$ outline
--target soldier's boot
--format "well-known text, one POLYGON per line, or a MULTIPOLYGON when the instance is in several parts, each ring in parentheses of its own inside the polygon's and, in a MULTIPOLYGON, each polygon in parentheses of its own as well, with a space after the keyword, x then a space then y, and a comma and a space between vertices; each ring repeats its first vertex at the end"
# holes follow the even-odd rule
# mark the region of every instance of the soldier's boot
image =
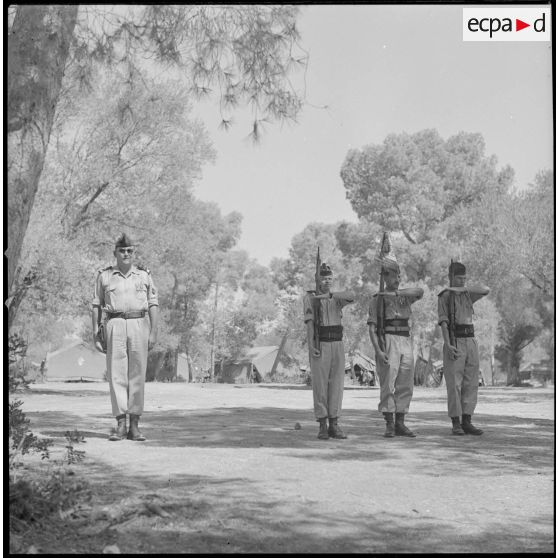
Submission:
POLYGON ((130 417, 130 425, 127 438, 134 441, 145 441, 146 439, 140 431, 138 426, 139 420, 139 415, 135 415, 131 414, 130 417))
POLYGON ((318 421, 320 426, 319 427, 318 439, 329 439, 329 437, 327 425, 327 418, 319 418, 318 421))
POLYGON ((460 436, 465 435, 465 433, 460 423, 460 418, 458 417, 451 417, 452 425, 452 434, 460 436))
POLYGON ((395 435, 398 436, 412 437, 416 437, 416 434, 409 429, 404 423, 405 413, 395 413, 395 435))
POLYGON ((126 414, 120 415, 116 417, 117 421, 117 426, 115 430, 110 434, 109 439, 111 441, 118 441, 126 438, 127 433, 126 424, 126 414))
POLYGON ((394 415, 392 412, 384 412, 383 415, 386 422, 386 429, 384 435, 384 437, 390 438, 395 436, 394 415))
POLYGON ((461 425, 463 430, 465 434, 476 435, 478 436, 483 434, 483 430, 474 426, 471 422, 471 415, 464 414, 462 417, 462 421, 461 425))
POLYGON ((345 439, 348 437, 339 426, 337 418, 329 418, 329 424, 328 433, 330 438, 341 439, 345 439))

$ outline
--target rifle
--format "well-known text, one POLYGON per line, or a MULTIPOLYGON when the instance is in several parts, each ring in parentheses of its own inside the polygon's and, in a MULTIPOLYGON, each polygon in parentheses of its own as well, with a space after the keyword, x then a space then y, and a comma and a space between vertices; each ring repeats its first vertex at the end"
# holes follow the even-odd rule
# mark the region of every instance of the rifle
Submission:
MULTIPOLYGON (((385 309, 385 303, 383 295, 378 295, 377 306, 377 332, 378 344, 383 353, 385 350, 385 327, 384 323, 385 309)), ((387 232, 384 232, 383 235, 380 250, 380 256, 377 260, 381 262, 380 269, 380 273, 379 292, 383 292, 385 287, 384 280, 384 267, 381 259, 383 255, 389 252, 391 247, 390 248, 389 238, 387 232)))
MULTIPOLYGON (((455 294, 453 291, 449 291, 449 322, 448 326, 450 345, 456 347, 455 332, 455 319, 456 309, 455 294)), ((450 270, 450 287, 454 287, 454 280, 453 259, 451 259, 450 270)))
MULTIPOLYGON (((322 320, 321 304, 321 300, 315 298, 313 299, 314 313, 314 347, 320 351, 320 339, 319 330, 322 320)), ((319 295, 321 291, 320 286, 320 271, 321 263, 319 247, 318 245, 317 252, 316 262, 315 277, 315 294, 319 295)))

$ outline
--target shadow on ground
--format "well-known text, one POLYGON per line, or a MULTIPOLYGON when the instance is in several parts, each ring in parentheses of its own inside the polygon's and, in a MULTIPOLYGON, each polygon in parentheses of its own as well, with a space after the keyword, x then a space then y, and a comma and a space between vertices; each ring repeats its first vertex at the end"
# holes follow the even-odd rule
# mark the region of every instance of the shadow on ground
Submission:
MULTIPOLYGON (((264 408, 220 408, 206 410, 169 410, 149 413, 142 417, 141 428, 147 439, 143 444, 148 448, 274 448, 294 457, 307 460, 359 460, 368 462, 394 458, 400 451, 420 454, 426 471, 433 475, 453 474, 453 467, 436 467, 436 462, 458 460, 466 476, 518 473, 526 467, 535 470, 554 466, 554 421, 540 419, 528 419, 509 416, 475 415, 475 423, 486 431, 482 436, 452 436, 450 421, 445 412, 420 412, 409 415, 406 424, 418 434, 416 438, 383 438, 384 423, 377 413, 361 410, 346 411, 340 422, 350 439, 344 440, 317 440, 317 422, 310 420, 307 411, 272 407, 264 408), (297 422, 302 428, 294 429, 297 422), (335 452, 322 450, 335 448, 335 452)), ((76 429, 87 438, 108 437, 114 421, 103 415, 91 416, 86 418, 60 411, 27 413, 32 422, 32 430, 50 437, 64 437, 66 432, 76 429)))
POLYGON ((552 516, 540 514, 532 518, 529 525, 511 519, 504 524, 501 517, 496 517, 479 527, 477 522, 470 521, 470 531, 465 535, 463 528, 472 518, 464 517, 458 522, 442 522, 437 518, 412 510, 406 515, 362 509, 357 516, 340 516, 335 510, 319 509, 304 500, 288 503, 264 493, 255 482, 245 478, 228 478, 218 479, 197 475, 175 475, 171 484, 163 486, 159 475, 144 475, 133 478, 122 468, 107 468, 102 462, 87 466, 88 481, 99 488, 97 504, 101 506, 114 504, 139 510, 144 501, 156 502, 163 513, 157 516, 137 515, 122 526, 113 523, 100 533, 97 541, 91 538, 92 552, 101 552, 103 544, 117 544, 122 553, 292 553, 384 553, 407 552, 417 553, 494 552, 552 552, 551 536, 541 537, 533 527, 552 532, 552 516))
MULTIPOLYGON (((81 553, 101 553, 105 544, 117 544, 122 553, 293 553, 428 553, 553 552, 553 518, 550 512, 544 515, 539 508, 526 520, 503 511, 480 521, 474 515, 451 522, 415 509, 397 514, 363 498, 352 515, 340 514, 334 501, 305 499, 300 494, 281 491, 282 484, 269 491, 261 478, 228 473, 224 462, 222 476, 175 473, 167 475, 163 466, 156 470, 127 467, 126 459, 164 461, 166 450, 181 448, 185 451, 173 453, 187 459, 189 449, 265 449, 269 459, 279 456, 294 460, 296 471, 325 470, 324 464, 333 462, 345 466, 378 464, 394 473, 390 479, 405 473, 408 462, 419 464, 421 476, 451 478, 481 478, 489 484, 491 477, 512 475, 514 479, 540 474, 551 477, 554 466, 554 421, 506 415, 475 415, 475 422, 485 430, 484 436, 451 436, 449 419, 444 411, 411 412, 406 422, 417 434, 416 438, 383 439, 384 422, 375 410, 345 410, 341 422, 350 439, 317 441, 317 425, 308 409, 221 407, 199 410, 163 410, 146 413, 140 424, 148 440, 143 443, 123 441, 119 465, 106 459, 103 441, 95 441, 97 454, 74 467, 93 486, 96 506, 137 511, 125 522, 90 521, 64 525, 63 536, 44 533, 42 553, 64 553, 76 548, 81 553), (164 513, 151 515, 140 512, 144 501, 155 501, 164 513)), ((32 431, 63 441, 67 431, 78 430, 87 439, 107 437, 115 420, 96 411, 82 414, 59 411, 27 412, 32 431)), ((500 404, 512 399, 513 394, 493 393, 500 404)), ((83 389, 71 394, 97 395, 106 398, 106 394, 83 389)), ((114 442, 106 442, 106 452, 113 452, 114 442)), ((215 452, 215 459, 234 453, 215 452)))

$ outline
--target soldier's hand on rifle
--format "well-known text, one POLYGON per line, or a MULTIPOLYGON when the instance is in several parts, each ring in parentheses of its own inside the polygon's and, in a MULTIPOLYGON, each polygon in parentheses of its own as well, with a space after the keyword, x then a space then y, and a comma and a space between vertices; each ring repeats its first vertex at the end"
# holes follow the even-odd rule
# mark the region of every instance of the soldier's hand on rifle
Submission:
POLYGON ((450 344, 448 344, 446 345, 451 359, 455 360, 460 356, 460 352, 457 348, 450 344))
POLYGON ((378 351, 377 355, 378 357, 379 362, 380 362, 385 365, 387 365, 389 360, 389 358, 387 354, 386 353, 382 351, 378 351))
POLYGON ((321 353, 320 349, 316 348, 317 347, 312 347, 311 352, 312 356, 316 358, 320 357, 321 353))

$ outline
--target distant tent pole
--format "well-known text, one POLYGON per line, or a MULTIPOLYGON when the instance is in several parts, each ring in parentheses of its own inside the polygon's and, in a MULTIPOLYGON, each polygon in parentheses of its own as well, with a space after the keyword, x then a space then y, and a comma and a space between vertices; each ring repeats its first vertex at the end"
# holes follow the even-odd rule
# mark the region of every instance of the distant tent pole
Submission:
POLYGON ((276 356, 270 372, 270 376, 274 376, 273 375, 276 371, 280 358, 288 337, 288 330, 287 330, 284 335, 281 342, 276 356))

